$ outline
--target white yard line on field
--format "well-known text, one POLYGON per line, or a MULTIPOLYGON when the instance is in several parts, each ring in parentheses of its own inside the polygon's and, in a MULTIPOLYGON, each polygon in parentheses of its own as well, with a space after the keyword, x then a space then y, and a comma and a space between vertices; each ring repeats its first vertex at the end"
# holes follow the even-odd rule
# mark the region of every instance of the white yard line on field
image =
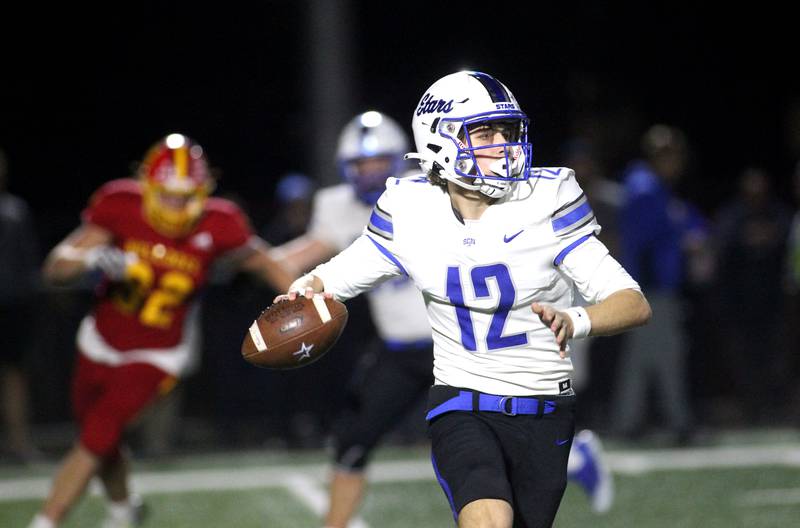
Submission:
MULTIPOLYGON (((249 489, 282 486, 295 493, 310 482, 315 482, 320 494, 330 470, 327 464, 292 465, 223 469, 155 471, 133 473, 133 488, 142 494, 249 489)), ((702 449, 615 451, 607 453, 609 466, 613 472, 634 475, 656 471, 748 467, 765 465, 800 466, 800 445, 779 446, 727 447, 702 449)), ((370 465, 369 481, 376 482, 435 480, 429 461, 425 459, 377 462, 370 465)), ((49 478, 0 478, 0 502, 44 498, 50 486, 49 478)), ((313 509, 320 506, 313 506, 309 495, 307 504, 313 509)), ((99 493, 98 487, 92 487, 92 493, 99 493)))
MULTIPOLYGON (((320 481, 309 476, 296 473, 287 476, 282 483, 288 491, 305 504, 320 518, 326 514, 329 502, 327 494, 320 481)), ((352 528, 369 528, 365 521, 358 516, 350 521, 349 526, 352 528)))
MULTIPOLYGON (((324 465, 302 466, 272 466, 226 469, 135 472, 133 476, 133 488, 141 494, 158 493, 173 493, 199 491, 238 490, 282 486, 289 475, 297 474, 320 481, 324 478, 327 469, 324 465)), ((0 501, 43 498, 50 487, 50 478, 25 478, 21 479, 0 479, 0 501)), ((99 487, 93 486, 90 491, 94 494, 99 494, 99 487)))
POLYGON ((707 468, 726 468, 749 467, 767 465, 800 466, 800 445, 774 446, 763 446, 706 448, 613 452, 607 453, 607 462, 614 473, 637 474, 663 470, 691 470, 707 468))

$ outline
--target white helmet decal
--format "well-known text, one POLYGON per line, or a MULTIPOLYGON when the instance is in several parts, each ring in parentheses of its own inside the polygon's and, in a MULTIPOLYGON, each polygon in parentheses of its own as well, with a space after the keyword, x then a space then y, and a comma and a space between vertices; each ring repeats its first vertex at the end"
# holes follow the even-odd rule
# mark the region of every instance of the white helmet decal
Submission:
POLYGON ((423 97, 416 112, 417 116, 428 113, 448 113, 452 111, 453 107, 453 100, 446 101, 439 99, 434 99, 430 93, 426 93, 423 97))

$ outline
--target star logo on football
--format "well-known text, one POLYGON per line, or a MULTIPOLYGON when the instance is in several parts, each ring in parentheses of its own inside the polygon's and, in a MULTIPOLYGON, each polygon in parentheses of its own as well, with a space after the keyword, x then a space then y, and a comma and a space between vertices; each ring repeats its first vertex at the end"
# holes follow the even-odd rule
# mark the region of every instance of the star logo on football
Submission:
POLYGON ((308 346, 303 342, 301 344, 301 348, 291 355, 296 356, 298 361, 303 361, 301 360, 310 358, 310 353, 314 346, 314 343, 308 346))

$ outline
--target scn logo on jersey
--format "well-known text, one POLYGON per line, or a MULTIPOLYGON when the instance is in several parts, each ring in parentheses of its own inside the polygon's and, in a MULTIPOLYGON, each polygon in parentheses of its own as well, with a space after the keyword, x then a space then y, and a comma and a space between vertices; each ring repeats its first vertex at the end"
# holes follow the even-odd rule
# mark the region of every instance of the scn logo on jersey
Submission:
POLYGON ((435 99, 433 95, 427 92, 423 97, 419 104, 416 114, 418 116, 431 113, 450 113, 453 109, 453 100, 446 101, 442 99, 435 99))

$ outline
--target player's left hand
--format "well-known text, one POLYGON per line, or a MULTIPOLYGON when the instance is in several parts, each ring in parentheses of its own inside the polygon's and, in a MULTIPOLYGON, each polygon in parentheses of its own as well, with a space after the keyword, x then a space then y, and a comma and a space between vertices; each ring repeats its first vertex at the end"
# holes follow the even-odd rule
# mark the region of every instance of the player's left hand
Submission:
POLYGON ((566 358, 566 348, 568 339, 573 336, 574 329, 572 321, 566 313, 559 311, 548 305, 537 303, 533 303, 531 306, 533 312, 539 317, 543 324, 549 327, 556 337, 556 341, 559 347, 559 354, 561 358, 566 358))
POLYGON ((135 253, 125 251, 117 247, 106 245, 101 245, 92 248, 87 252, 84 261, 88 269, 100 269, 111 281, 121 281, 128 278, 128 272, 133 265, 139 260, 135 253))

